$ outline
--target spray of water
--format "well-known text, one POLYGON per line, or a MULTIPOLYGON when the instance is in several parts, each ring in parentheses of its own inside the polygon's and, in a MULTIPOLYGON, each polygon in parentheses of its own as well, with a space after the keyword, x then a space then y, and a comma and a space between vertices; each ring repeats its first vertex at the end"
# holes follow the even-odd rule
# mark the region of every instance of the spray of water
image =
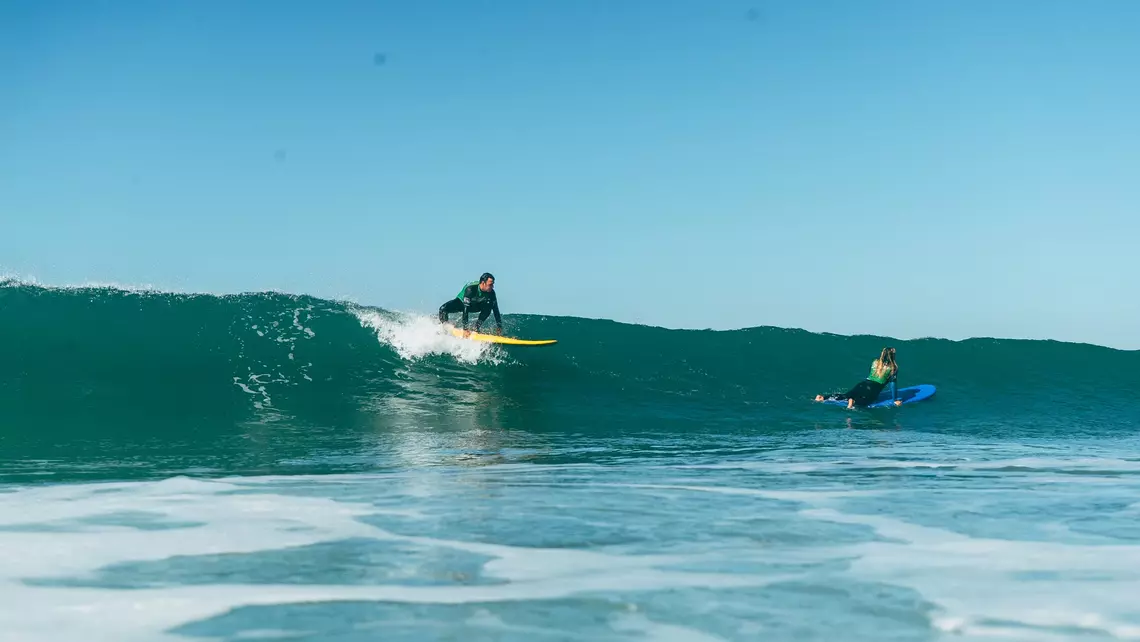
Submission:
POLYGON ((472 364, 480 362, 497 364, 502 362, 502 351, 489 344, 456 337, 447 332, 436 320, 426 315, 410 313, 384 313, 371 310, 356 310, 355 314, 363 326, 374 331, 381 342, 391 347, 403 359, 412 361, 431 355, 451 355, 458 361, 472 364))

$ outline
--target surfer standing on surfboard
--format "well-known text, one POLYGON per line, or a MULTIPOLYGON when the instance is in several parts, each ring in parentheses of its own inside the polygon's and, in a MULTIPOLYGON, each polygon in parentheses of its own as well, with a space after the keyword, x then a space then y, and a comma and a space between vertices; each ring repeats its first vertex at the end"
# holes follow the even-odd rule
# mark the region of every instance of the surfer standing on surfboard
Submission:
POLYGON ((469 320, 469 312, 477 311, 479 315, 474 327, 476 333, 490 314, 494 314, 496 326, 496 334, 502 335, 502 328, 501 317, 494 288, 494 276, 488 272, 484 272, 477 281, 466 284, 456 297, 449 300, 439 307, 439 320, 441 324, 449 323, 449 314, 456 312, 462 312, 462 327, 466 332, 469 320))

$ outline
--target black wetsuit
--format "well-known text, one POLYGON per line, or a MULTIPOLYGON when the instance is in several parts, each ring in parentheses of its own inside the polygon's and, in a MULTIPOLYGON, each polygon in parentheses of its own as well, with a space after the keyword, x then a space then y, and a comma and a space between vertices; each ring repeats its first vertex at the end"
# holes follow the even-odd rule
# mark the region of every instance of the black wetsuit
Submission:
POLYGON ((846 392, 833 394, 825 396, 825 400, 836 401, 846 401, 851 398, 856 406, 867 406, 875 402, 882 391, 888 384, 892 386, 892 400, 897 399, 897 371, 885 373, 882 377, 876 377, 873 363, 871 371, 868 377, 846 392))
POLYGON ((447 324, 449 314, 462 311, 462 328, 466 330, 469 322, 469 313, 475 311, 479 313, 474 329, 478 330, 482 323, 493 313, 497 327, 501 330, 502 326, 500 313, 495 292, 483 292, 479 287, 478 281, 467 284, 457 296, 441 305, 439 309, 439 321, 447 324))

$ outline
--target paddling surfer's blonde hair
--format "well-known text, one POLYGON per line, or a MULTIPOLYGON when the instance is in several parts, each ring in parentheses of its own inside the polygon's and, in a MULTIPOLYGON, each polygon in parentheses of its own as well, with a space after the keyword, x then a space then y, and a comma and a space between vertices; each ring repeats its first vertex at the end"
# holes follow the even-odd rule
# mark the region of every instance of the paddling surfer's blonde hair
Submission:
POLYGON ((892 376, 896 375, 898 367, 895 358, 895 348, 891 347, 885 347, 881 352, 880 357, 875 361, 874 366, 875 373, 877 377, 881 377, 889 367, 892 376))

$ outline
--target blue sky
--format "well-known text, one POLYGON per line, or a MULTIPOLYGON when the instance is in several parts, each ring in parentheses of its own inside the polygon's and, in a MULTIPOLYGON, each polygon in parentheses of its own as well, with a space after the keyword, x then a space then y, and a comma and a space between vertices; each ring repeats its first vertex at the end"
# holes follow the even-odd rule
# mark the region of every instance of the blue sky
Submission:
POLYGON ((503 311, 574 315, 677 327, 795 326, 818 331, 960 338, 971 336, 1054 338, 1140 349, 1140 215, 1140 3, 1130 1, 856 2, 573 1, 387 2, 56 1, 11 0, 0 6, 0 271, 58 284, 98 281, 224 293, 269 288, 351 299, 392 309, 432 311, 478 272, 495 272, 503 311))

